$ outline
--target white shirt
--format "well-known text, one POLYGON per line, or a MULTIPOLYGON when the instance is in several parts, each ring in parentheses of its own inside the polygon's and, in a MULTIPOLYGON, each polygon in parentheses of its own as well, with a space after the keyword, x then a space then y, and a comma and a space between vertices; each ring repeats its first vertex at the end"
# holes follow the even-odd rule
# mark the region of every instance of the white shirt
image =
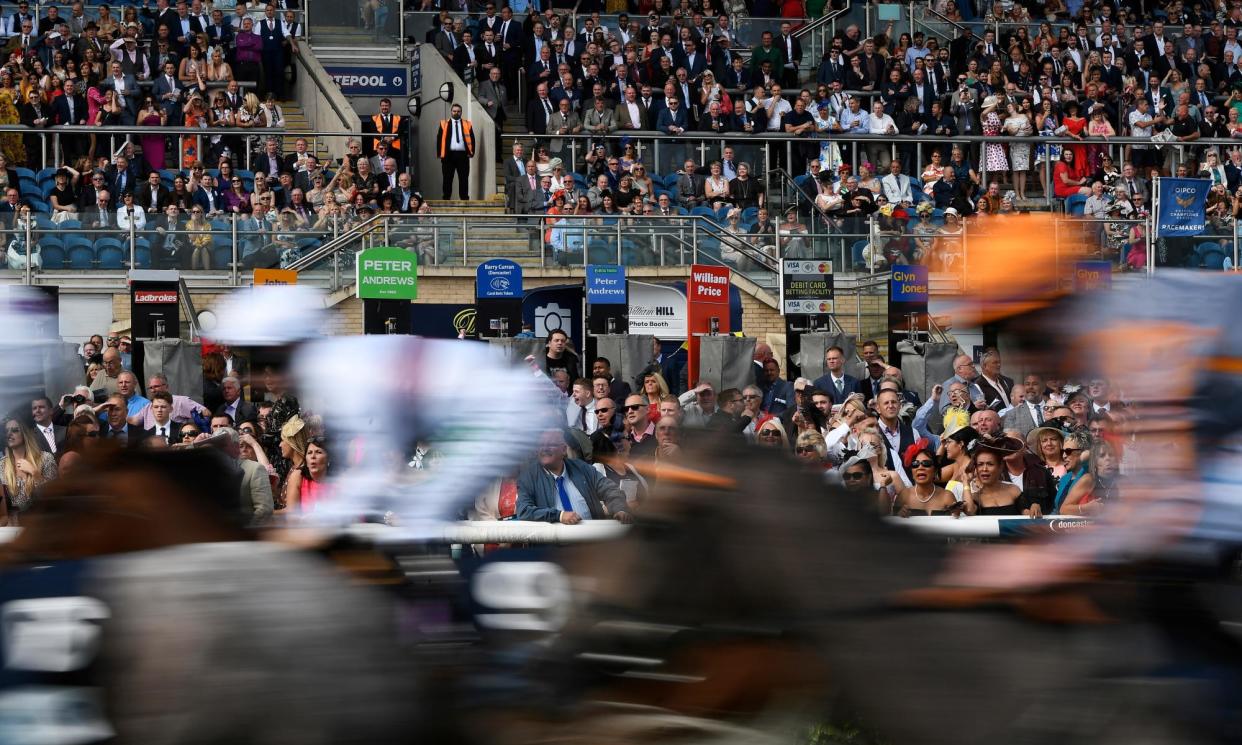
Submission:
POLYGON ((167 440, 171 437, 172 422, 171 420, 161 425, 157 421, 154 426, 156 436, 160 436, 167 440))
MULTIPOLYGON (((562 476, 566 493, 575 513, 584 521, 593 519, 587 502, 567 474, 567 470, 562 465, 562 476)), ((564 510, 561 503, 559 490, 555 482, 560 477, 544 469, 546 474, 553 480, 553 488, 556 495, 556 501, 559 509, 564 510)))
MULTIPOLYGON (((769 109, 767 128, 768 131, 781 131, 781 121, 784 115, 792 111, 792 107, 789 102, 782 97, 773 109, 769 109)), ((771 104, 771 99, 767 99, 763 103, 766 110, 771 104)))
POLYGON ((886 114, 882 114, 878 117, 873 114, 869 117, 869 134, 892 134, 895 129, 895 123, 892 117, 886 114))
POLYGON ((45 427, 41 425, 35 425, 49 444, 50 450, 54 455, 57 452, 54 427, 51 425, 45 427))
POLYGON ((1009 398, 1009 392, 1004 389, 1004 385, 997 381, 991 380, 985 376, 981 375, 993 388, 999 392, 1002 401, 1005 407, 1011 406, 1009 398))
POLYGON ((579 406, 571 397, 566 406, 566 419, 568 427, 581 430, 589 435, 598 429, 598 420, 595 410, 595 400, 591 400, 586 407, 579 406), (581 415, 583 407, 586 411, 584 424, 581 415))
POLYGON ((633 102, 626 102, 626 105, 631 121, 636 129, 641 129, 643 125, 643 121, 640 112, 639 106, 637 100, 633 102))
POLYGON ((466 151, 464 140, 464 136, 461 121, 460 119, 450 119, 451 138, 450 141, 450 150, 457 151, 466 151))

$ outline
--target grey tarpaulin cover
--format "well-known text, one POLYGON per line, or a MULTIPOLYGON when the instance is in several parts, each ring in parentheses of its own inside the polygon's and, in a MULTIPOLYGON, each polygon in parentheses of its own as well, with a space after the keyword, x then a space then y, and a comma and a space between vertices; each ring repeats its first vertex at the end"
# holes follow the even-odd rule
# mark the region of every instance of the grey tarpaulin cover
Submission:
POLYGON ((701 336, 699 355, 699 381, 710 382, 718 391, 730 388, 741 388, 754 382, 753 357, 757 339, 727 335, 701 336))
POLYGON ((899 343, 898 348, 902 354, 902 374, 906 389, 919 393, 923 400, 927 400, 933 387, 953 376, 954 372, 952 363, 959 350, 956 344, 929 343, 916 345, 921 354, 915 351, 915 346, 906 341, 899 343))
MULTIPOLYGON (((616 334, 596 336, 598 356, 606 357, 610 361, 612 374, 616 380, 626 382, 636 391, 641 391, 641 386, 636 379, 652 361, 654 336, 638 334, 629 335, 616 334)), ((584 367, 589 371, 591 366, 589 360, 584 360, 584 367)))
POLYGON ((158 340, 147 340, 142 343, 143 356, 143 372, 147 378, 157 373, 161 373, 167 377, 170 392, 175 395, 184 395, 199 401, 203 394, 203 376, 201 344, 174 338, 166 338, 158 340))
POLYGON ((833 346, 841 347, 845 351, 846 372, 860 379, 866 377, 866 373, 861 363, 857 358, 855 341, 852 336, 841 333, 830 333, 815 332, 801 334, 799 358, 796 362, 799 366, 803 377, 814 380, 825 374, 824 357, 826 350, 833 346))
POLYGON ((520 363, 528 356, 534 356, 541 368, 546 351, 546 340, 537 338, 525 337, 505 337, 501 338, 487 338, 488 343, 497 348, 503 349, 511 362, 520 363))

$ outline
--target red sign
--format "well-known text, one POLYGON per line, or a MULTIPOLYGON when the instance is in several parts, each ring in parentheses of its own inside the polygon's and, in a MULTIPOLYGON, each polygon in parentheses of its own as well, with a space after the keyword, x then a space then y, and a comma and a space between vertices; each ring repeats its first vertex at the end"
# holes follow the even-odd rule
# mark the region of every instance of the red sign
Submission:
POLYGON ((142 304, 161 304, 176 303, 178 299, 176 291, 136 291, 134 295, 134 302, 142 304))
POLYGON ((712 317, 717 319, 718 327, 714 330, 719 333, 730 333, 729 299, 730 293, 730 268, 718 266, 694 264, 691 268, 691 275, 687 285, 688 329, 688 373, 690 381, 698 381, 700 337, 712 332, 712 317))
POLYGON ((701 302, 727 305, 729 301, 730 271, 728 267, 694 264, 691 268, 691 276, 688 286, 687 298, 690 303, 701 302))

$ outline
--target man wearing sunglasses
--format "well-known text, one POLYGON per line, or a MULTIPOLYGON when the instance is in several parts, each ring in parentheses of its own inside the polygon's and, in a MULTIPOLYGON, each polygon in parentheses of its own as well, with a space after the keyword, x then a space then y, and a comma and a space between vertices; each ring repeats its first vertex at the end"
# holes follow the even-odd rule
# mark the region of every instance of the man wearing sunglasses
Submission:
POLYGON ((632 394, 625 399, 625 404, 622 411, 625 425, 625 432, 624 437, 631 442, 631 455, 635 457, 646 457, 653 456, 655 451, 654 426, 650 420, 649 414, 650 408, 642 396, 637 394, 632 394))
POLYGON ((625 523, 632 521, 625 498, 619 487, 582 460, 568 459, 564 433, 558 430, 549 430, 541 436, 537 462, 528 465, 517 478, 517 519, 524 520, 568 524, 578 524, 585 520, 612 519, 625 523))

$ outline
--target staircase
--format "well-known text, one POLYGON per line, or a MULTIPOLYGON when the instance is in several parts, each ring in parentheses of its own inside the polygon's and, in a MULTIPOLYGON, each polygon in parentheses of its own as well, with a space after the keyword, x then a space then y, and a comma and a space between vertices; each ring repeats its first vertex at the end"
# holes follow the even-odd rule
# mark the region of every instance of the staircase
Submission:
MULTIPOLYGON (((280 104, 285 116, 287 133, 282 139, 282 147, 285 154, 293 153, 295 142, 300 133, 314 131, 306 117, 303 108, 295 101, 287 101, 280 104)), ((310 144, 309 150, 322 162, 326 161, 329 157, 325 140, 317 140, 308 137, 310 144)))

